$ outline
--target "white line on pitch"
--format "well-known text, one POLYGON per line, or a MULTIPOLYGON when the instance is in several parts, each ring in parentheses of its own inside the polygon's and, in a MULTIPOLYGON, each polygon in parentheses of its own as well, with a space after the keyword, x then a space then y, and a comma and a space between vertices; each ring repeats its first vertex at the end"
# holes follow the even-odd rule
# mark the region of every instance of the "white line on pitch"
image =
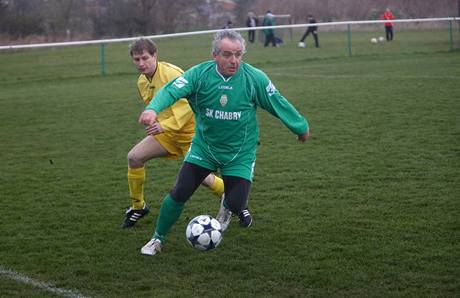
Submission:
POLYGON ((9 270, 4 268, 0 265, 0 276, 5 276, 15 281, 19 282, 39 288, 43 289, 43 290, 57 294, 65 297, 76 298, 85 298, 89 297, 81 294, 77 291, 59 288, 56 287, 49 283, 42 282, 26 276, 20 273, 9 270))

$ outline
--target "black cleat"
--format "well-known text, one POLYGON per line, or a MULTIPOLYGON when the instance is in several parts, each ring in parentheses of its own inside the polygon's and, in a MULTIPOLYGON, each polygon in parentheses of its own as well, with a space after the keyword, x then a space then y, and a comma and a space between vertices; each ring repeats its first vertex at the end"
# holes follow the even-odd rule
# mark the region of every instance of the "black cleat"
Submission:
POLYGON ((252 222, 252 217, 248 209, 243 209, 238 215, 239 219, 239 223, 241 227, 247 228, 251 226, 252 222))
POLYGON ((149 213, 149 206, 145 203, 144 202, 144 207, 141 209, 134 209, 131 207, 126 210, 125 216, 125 220, 122 226, 123 230, 125 228, 130 228, 134 226, 137 222, 140 219, 149 213))

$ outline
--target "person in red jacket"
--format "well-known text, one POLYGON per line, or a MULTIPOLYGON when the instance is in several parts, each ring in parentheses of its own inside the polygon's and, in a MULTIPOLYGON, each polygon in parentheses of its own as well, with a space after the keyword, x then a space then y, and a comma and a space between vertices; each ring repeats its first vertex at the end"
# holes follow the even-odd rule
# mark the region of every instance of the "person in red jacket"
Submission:
MULTIPOLYGON (((385 22, 384 24, 385 28, 386 38, 387 41, 392 41, 393 39, 393 23, 391 22, 385 22)), ((387 20, 393 20, 394 18, 394 16, 389 8, 386 8, 385 12, 383 14, 382 19, 387 20)))

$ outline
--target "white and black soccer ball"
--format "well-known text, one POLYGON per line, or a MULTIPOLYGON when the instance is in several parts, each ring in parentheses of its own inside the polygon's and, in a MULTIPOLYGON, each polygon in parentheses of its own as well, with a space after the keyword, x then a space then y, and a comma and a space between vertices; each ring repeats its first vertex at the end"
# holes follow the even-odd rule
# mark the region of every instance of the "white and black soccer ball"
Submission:
POLYGON ((371 38, 370 42, 371 40, 371 43, 375 44, 379 43, 378 42, 377 38, 371 38))
POLYGON ((188 243, 193 247, 199 250, 204 251, 211 250, 217 247, 220 243, 222 239, 222 229, 220 223, 216 219, 209 215, 199 215, 192 219, 187 226, 186 231, 186 238, 188 243))
POLYGON ((304 42, 299 42, 298 45, 299 48, 305 48, 306 46, 304 42))
POLYGON ((379 42, 384 42, 385 41, 384 37, 380 36, 378 39, 379 42))

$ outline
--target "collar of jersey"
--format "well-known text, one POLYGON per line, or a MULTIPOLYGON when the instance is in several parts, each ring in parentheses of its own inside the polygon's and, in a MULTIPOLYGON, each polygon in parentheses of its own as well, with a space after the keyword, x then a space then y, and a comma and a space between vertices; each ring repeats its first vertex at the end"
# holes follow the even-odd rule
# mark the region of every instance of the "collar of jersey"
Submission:
MULTIPOLYGON (((228 76, 230 77, 226 78, 218 71, 217 64, 215 66, 216 73, 221 77, 224 82, 228 82, 233 76, 228 76)), ((239 69, 238 69, 237 73, 235 75, 238 73, 239 69)))

